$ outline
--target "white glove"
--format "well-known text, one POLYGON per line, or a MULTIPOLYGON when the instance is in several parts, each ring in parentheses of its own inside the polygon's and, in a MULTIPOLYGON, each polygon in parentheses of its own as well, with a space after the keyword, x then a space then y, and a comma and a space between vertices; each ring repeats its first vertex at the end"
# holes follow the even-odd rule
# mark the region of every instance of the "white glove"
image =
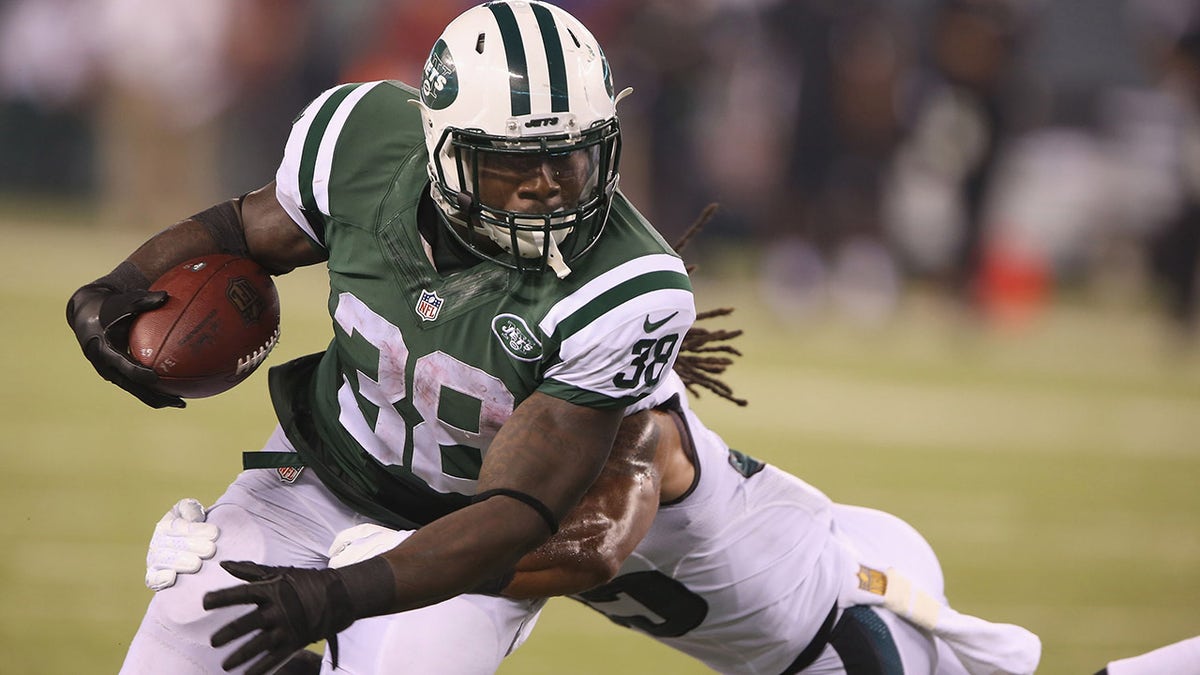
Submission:
POLYGON ((206 514, 204 507, 196 499, 184 498, 177 503, 158 521, 149 545, 145 583, 150 590, 157 591, 173 586, 179 573, 191 574, 200 571, 202 560, 211 558, 215 553, 219 529, 216 525, 205 522, 206 514))
POLYGON ((410 536, 413 530, 393 530, 380 525, 364 523, 346 529, 338 533, 329 550, 329 567, 338 568, 362 561, 390 550, 410 536))

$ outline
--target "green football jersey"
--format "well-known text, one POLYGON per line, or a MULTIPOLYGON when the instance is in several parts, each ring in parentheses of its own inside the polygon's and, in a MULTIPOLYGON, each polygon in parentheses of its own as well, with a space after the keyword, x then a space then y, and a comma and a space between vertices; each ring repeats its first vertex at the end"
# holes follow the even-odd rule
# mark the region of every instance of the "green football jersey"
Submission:
POLYGON ((341 85, 320 96, 295 120, 276 179, 278 200, 312 241, 327 252, 334 338, 325 352, 271 369, 271 394, 280 420, 302 458, 342 500, 363 513, 397 526, 423 524, 468 503, 489 444, 516 407, 536 390, 586 407, 627 407, 651 393, 673 366, 683 336, 695 317, 691 286, 682 261, 621 194, 614 198, 610 219, 596 246, 571 264, 571 274, 560 280, 553 272, 523 273, 485 262, 444 276, 435 269, 417 224, 418 204, 428 191, 427 156, 414 89, 393 81, 341 85))

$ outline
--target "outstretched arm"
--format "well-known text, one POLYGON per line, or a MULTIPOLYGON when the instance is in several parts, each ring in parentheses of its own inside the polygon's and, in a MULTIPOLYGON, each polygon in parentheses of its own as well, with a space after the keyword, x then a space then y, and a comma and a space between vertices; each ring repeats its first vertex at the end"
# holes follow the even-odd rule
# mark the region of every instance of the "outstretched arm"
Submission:
MULTIPOLYGON (((598 409, 580 406, 537 392, 519 405, 491 444, 480 471, 478 495, 490 496, 426 525, 386 554, 339 569, 276 568, 241 562, 222 562, 223 568, 249 583, 210 592, 203 598, 206 609, 254 603, 257 608, 223 626, 213 635, 212 644, 219 647, 254 632, 222 665, 228 670, 253 661, 246 673, 267 673, 297 650, 322 638, 331 638, 357 619, 422 607, 487 586, 508 575, 520 558, 548 539, 598 475, 611 449, 623 412, 620 408, 598 409)), ((336 663, 336 640, 331 645, 336 663)))

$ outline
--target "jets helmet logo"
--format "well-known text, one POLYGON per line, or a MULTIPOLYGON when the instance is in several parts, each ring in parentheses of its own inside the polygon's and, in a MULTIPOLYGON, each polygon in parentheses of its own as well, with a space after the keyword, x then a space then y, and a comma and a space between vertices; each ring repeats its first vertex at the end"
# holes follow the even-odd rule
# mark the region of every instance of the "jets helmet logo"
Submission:
POLYGON ((439 39, 433 48, 423 70, 421 89, 421 101, 432 110, 444 110, 453 103, 458 93, 458 84, 457 71, 447 45, 444 40, 439 39))

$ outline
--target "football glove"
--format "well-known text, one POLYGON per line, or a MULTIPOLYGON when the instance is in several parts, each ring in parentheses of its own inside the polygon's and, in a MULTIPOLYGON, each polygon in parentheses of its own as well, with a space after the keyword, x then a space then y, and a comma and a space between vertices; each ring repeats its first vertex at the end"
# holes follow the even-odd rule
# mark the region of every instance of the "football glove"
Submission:
POLYGON ((92 283, 82 287, 73 294, 67 306, 67 319, 86 357, 101 377, 125 390, 152 408, 185 407, 184 401, 179 397, 161 393, 155 390, 158 378, 154 371, 133 361, 128 353, 128 333, 134 317, 138 314, 162 306, 167 300, 167 292, 141 289, 119 290, 103 283, 92 283))
POLYGON ((335 668, 337 661, 336 634, 356 620, 355 605, 339 570, 267 566, 245 561, 222 561, 220 565, 232 575, 249 583, 209 592, 204 596, 203 605, 206 610, 246 604, 256 605, 254 610, 231 621, 216 631, 211 638, 212 647, 221 647, 254 631, 259 632, 236 649, 221 665, 228 672, 260 656, 246 671, 246 675, 263 675, 272 671, 299 650, 322 639, 327 639, 335 668))
POLYGON ((178 501, 157 523, 147 551, 145 584, 150 590, 159 591, 175 585, 178 574, 192 574, 199 571, 204 560, 209 559, 215 554, 219 528, 214 524, 205 522, 206 514, 204 507, 195 499, 188 498, 178 501))

